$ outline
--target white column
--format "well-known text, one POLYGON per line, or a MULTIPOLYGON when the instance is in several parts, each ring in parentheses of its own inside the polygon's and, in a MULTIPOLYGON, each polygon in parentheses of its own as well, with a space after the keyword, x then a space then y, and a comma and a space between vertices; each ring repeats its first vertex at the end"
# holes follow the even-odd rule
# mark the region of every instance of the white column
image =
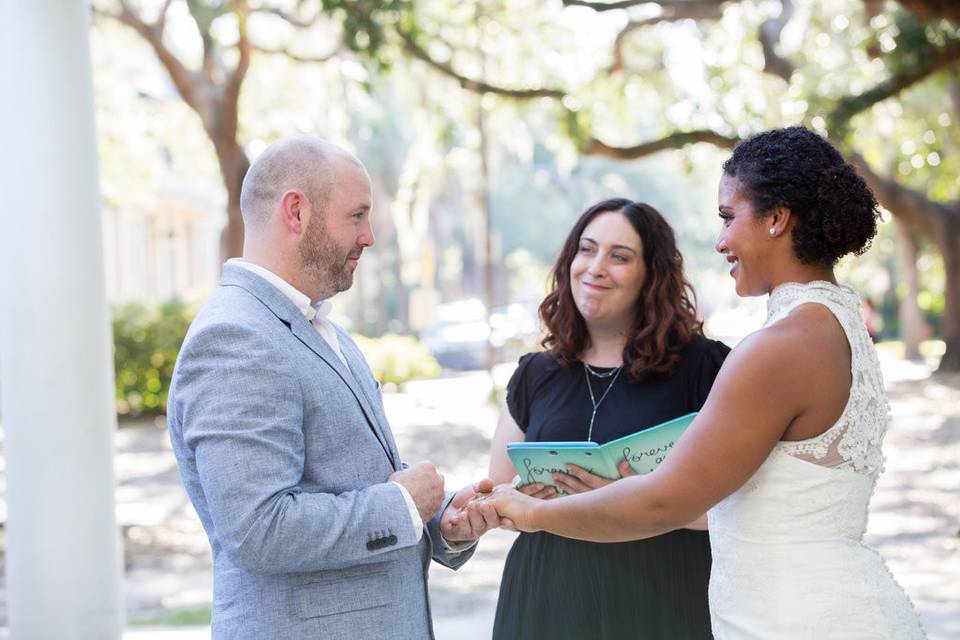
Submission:
POLYGON ((0 420, 4 429, 8 506, 6 571, 10 636, 19 640, 117 639, 121 633, 120 546, 113 499, 112 436, 115 429, 110 323, 105 297, 98 175, 88 34, 90 15, 88 2, 73 0, 4 0, 0 28, 0 199, 0 420))

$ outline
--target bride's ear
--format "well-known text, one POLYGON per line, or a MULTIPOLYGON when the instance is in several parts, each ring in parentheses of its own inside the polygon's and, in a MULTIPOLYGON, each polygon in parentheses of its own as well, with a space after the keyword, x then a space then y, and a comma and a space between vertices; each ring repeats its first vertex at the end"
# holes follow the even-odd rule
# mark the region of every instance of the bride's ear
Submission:
POLYGON ((791 210, 787 207, 782 205, 777 205, 772 211, 771 215, 768 217, 769 229, 769 234, 771 238, 778 238, 789 232, 791 226, 792 214, 791 210))

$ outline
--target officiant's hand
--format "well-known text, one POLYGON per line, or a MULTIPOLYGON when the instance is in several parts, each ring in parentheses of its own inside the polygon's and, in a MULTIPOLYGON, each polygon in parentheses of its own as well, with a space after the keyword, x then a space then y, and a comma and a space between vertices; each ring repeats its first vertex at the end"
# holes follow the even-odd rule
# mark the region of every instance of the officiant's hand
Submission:
POLYGON ((513 478, 512 484, 520 492, 532 497, 539 499, 549 499, 556 498, 559 494, 553 486, 540 483, 535 483, 524 485, 520 485, 520 477, 518 475, 513 478))
POLYGON ((494 507, 485 500, 495 486, 492 480, 485 478, 480 481, 462 488, 454 496, 442 514, 440 525, 442 535, 449 542, 465 542, 475 540, 488 531, 500 526, 500 520, 494 507))
MULTIPOLYGON (((593 474, 576 465, 567 464, 568 473, 557 472, 553 473, 554 480, 558 488, 569 494, 581 493, 602 487, 616 481, 593 474)), ((637 474, 626 460, 622 460, 618 468, 621 478, 637 474)))

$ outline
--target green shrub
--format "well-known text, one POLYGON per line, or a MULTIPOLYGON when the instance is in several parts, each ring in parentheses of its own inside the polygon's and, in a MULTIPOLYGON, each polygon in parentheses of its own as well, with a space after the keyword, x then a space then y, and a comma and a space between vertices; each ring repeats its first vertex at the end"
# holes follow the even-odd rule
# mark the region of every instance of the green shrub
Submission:
MULTIPOLYGON (((171 379, 176 358, 190 323, 195 315, 195 308, 177 300, 161 304, 130 304, 114 308, 113 316, 114 354, 117 413, 124 416, 157 415, 165 412, 171 379)), ((424 345, 413 337, 388 334, 380 338, 354 336, 367 359, 376 377, 384 384, 399 385, 410 380, 436 377, 440 371, 439 365, 424 345)))
POLYGON ((384 385, 400 385, 410 380, 436 377, 440 372, 440 366, 424 344, 413 337, 388 334, 378 338, 369 338, 357 335, 353 336, 366 358, 376 378, 384 385))
POLYGON ((113 314, 113 332, 117 412, 121 415, 155 415, 165 412, 170 383, 176 358, 195 311, 177 299, 163 304, 146 304, 136 303, 115 307, 113 314))

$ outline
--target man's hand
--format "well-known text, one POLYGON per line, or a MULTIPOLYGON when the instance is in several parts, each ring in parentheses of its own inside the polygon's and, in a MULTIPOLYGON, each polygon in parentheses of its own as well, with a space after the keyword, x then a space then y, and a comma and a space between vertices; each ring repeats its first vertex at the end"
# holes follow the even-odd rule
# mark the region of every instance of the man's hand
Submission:
POLYGON ((485 501, 487 496, 493 489, 494 485, 492 480, 485 478, 478 482, 464 487, 457 492, 443 513, 440 524, 443 537, 449 542, 463 542, 475 540, 489 530, 500 526, 500 521, 495 510, 491 504, 485 501))
POLYGON ((397 482, 407 490, 415 503, 421 519, 425 523, 432 519, 437 512, 444 498, 444 479, 437 471, 434 465, 429 462, 418 462, 403 470, 395 472, 389 476, 388 481, 397 482))

